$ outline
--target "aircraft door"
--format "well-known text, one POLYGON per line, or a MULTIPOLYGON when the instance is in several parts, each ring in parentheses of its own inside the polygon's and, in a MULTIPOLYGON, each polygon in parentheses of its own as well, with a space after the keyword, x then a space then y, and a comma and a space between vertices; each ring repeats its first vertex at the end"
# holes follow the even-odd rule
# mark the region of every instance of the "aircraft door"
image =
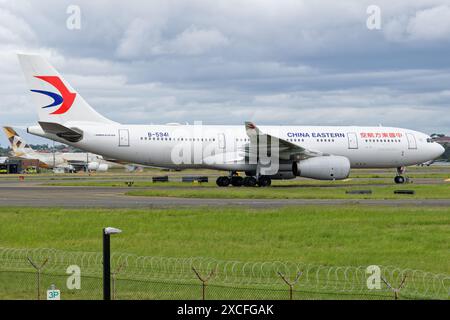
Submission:
POLYGON ((127 129, 119 129, 119 147, 129 147, 129 130, 127 129))
POLYGON ((218 143, 219 149, 225 149, 226 145, 225 136, 223 133, 219 133, 221 134, 218 134, 218 143))
POLYGON ((407 133, 406 135, 408 143, 408 149, 417 149, 417 147, 416 140, 414 135, 410 133, 407 133))
POLYGON ((356 133, 347 133, 348 141, 348 148, 351 149, 358 149, 358 142, 356 133))

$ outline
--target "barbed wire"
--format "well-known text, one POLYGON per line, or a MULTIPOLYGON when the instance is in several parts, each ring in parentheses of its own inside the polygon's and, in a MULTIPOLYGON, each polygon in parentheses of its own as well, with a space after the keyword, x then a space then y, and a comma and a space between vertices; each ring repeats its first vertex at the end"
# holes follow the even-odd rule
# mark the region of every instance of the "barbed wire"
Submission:
MULTIPOLYGON (((194 282, 198 280, 193 268, 200 274, 215 274, 210 280, 213 284, 279 288, 286 285, 280 275, 294 279, 301 272, 301 276, 295 285, 295 289, 351 293, 368 293, 367 279, 370 274, 366 273, 367 266, 330 266, 279 261, 263 262, 228 261, 199 257, 189 257, 183 258, 142 256, 125 253, 112 253, 111 258, 112 268, 120 268, 115 277, 119 279, 166 280, 194 282)), ((4 270, 30 270, 31 267, 28 258, 38 263, 48 259, 43 272, 53 272, 65 275, 66 268, 71 265, 78 265, 84 275, 100 275, 102 271, 102 254, 98 252, 86 252, 68 251, 46 248, 34 248, 30 249, 16 248, 0 248, 0 268, 4 270)), ((380 276, 392 285, 400 284, 406 276, 408 278, 402 289, 402 295, 411 297, 437 299, 449 299, 450 276, 445 274, 439 274, 413 269, 401 269, 396 267, 380 265, 380 276)), ((381 292, 390 292, 391 288, 381 282, 381 292)))

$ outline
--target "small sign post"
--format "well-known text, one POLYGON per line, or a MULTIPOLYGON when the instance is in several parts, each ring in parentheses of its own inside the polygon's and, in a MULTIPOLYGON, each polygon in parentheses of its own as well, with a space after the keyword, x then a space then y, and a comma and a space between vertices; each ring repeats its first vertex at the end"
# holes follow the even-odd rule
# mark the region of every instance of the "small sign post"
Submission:
POLYGON ((56 289, 55 285, 53 283, 48 291, 47 289, 47 300, 61 300, 61 295, 60 290, 56 289))

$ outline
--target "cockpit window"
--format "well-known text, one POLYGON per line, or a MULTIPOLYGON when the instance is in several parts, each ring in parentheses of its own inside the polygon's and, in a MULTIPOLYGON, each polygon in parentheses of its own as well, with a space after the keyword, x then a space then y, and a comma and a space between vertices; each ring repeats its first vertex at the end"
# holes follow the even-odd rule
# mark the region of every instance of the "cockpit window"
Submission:
POLYGON ((433 143, 434 142, 432 138, 427 138, 426 142, 427 140, 427 143, 433 143))

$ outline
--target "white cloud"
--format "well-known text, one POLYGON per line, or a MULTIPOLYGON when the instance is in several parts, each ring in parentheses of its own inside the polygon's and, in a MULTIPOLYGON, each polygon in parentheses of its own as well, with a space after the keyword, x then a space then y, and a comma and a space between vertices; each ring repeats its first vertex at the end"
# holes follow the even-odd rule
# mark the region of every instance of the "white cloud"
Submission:
POLYGON ((160 39, 160 35, 159 26, 155 25, 155 24, 141 18, 135 18, 130 24, 126 30, 124 35, 119 44, 117 51, 118 57, 131 58, 153 54, 159 51, 158 46, 160 39))
POLYGON ((191 26, 180 34, 173 40, 168 43, 168 53, 186 54, 193 55, 202 54, 212 49, 219 48, 225 46, 229 44, 229 40, 219 31, 215 29, 199 29, 195 26, 191 26))
POLYGON ((405 41, 409 42, 428 41, 450 41, 450 5, 441 5, 416 11, 411 15, 402 14, 389 19, 385 26, 384 31, 386 38, 391 41, 405 41))
POLYGON ((0 46, 16 44, 14 45, 22 45, 30 41, 35 41, 36 36, 32 30, 26 22, 22 19, 13 14, 9 11, 0 7, 0 46))
POLYGON ((446 5, 440 6, 420 11, 409 21, 407 28, 407 32, 410 36, 410 38, 417 40, 450 40, 450 6, 446 5))

